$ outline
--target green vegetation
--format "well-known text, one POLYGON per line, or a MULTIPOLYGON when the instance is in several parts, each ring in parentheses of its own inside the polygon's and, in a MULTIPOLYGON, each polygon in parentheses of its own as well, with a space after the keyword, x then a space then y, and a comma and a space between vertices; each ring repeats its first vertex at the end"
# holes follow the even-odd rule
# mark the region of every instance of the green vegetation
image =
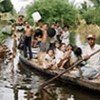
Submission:
MULTIPOLYGON (((42 22, 43 21, 50 24, 50 23, 58 21, 61 22, 61 26, 63 26, 65 24, 69 25, 72 28, 70 29, 71 31, 70 41, 73 45, 75 42, 75 37, 76 33, 80 34, 82 42, 83 41, 84 41, 85 36, 88 34, 96 34, 98 38, 99 37, 100 37, 100 34, 98 33, 100 29, 99 26, 100 28, 100 0, 91 0, 91 1, 93 4, 93 6, 88 6, 87 2, 84 2, 81 6, 83 7, 79 9, 77 9, 66 0, 52 0, 52 3, 51 0, 36 0, 35 3, 28 7, 27 8, 27 18, 28 18, 30 23, 33 23, 32 14, 33 12, 37 11, 41 14, 42 18, 42 22)), ((98 40, 98 44, 100 40, 99 40, 100 38, 98 40)))
POLYGON ((32 20, 32 17, 31 16, 33 12, 37 11, 41 14, 42 18, 43 21, 49 23, 55 22, 57 21, 61 22, 62 26, 64 24, 68 24, 70 26, 76 26, 76 24, 77 16, 78 12, 75 7, 74 7, 70 4, 69 4, 67 0, 51 0, 53 1, 49 0, 39 0, 37 1, 32 5, 29 7, 28 8, 27 13, 29 20, 32 20))
POLYGON ((2 0, 0 3, 0 12, 2 12, 2 13, 11 11, 13 8, 13 6, 10 0, 2 0))
POLYGON ((82 8, 81 9, 77 9, 70 4, 69 4, 67 0, 52 0, 52 3, 51 0, 38 0, 36 1, 35 2, 35 3, 28 7, 26 8, 28 8, 27 13, 27 18, 28 18, 30 23, 33 23, 32 14, 33 12, 37 11, 41 14, 42 18, 43 21, 49 23, 55 22, 57 21, 61 22, 62 27, 64 25, 62 24, 67 24, 72 27, 74 26, 78 26, 77 25, 78 20, 83 19, 85 19, 87 24, 96 24, 100 26, 100 5, 99 7, 100 3, 100 0, 91 0, 91 2, 92 2, 94 6, 92 7, 87 5, 87 2, 85 2, 82 4, 82 8), (81 16, 80 18, 78 17, 81 16))
POLYGON ((100 7, 100 0, 91 0, 96 8, 100 7))
POLYGON ((75 45, 75 40, 76 36, 75 38, 76 34, 74 31, 71 31, 70 34, 70 39, 69 39, 71 44, 75 45))
POLYGON ((5 40, 7 36, 3 34, 2 33, 0 29, 0 44, 5 40))
POLYGON ((10 32, 11 28, 9 27, 8 22, 9 19, 8 19, 8 16, 7 16, 8 13, 10 13, 9 16, 11 17, 10 14, 13 14, 15 12, 13 8, 13 6, 10 0, 0 0, 0 13, 2 13, 0 17, 0 22, 1 24, 0 24, 0 43, 2 43, 7 37, 11 35, 11 31, 10 32), (6 16, 3 16, 6 15, 6 16), (4 21, 3 18, 4 18, 4 21), (4 17, 5 17, 5 18, 4 17), (6 20, 5 20, 6 19, 6 20))
POLYGON ((100 26, 100 0, 91 0, 94 5, 93 7, 88 7, 86 2, 85 1, 82 5, 82 9, 80 9, 80 13, 82 17, 82 18, 86 20, 87 24, 96 24, 100 26))

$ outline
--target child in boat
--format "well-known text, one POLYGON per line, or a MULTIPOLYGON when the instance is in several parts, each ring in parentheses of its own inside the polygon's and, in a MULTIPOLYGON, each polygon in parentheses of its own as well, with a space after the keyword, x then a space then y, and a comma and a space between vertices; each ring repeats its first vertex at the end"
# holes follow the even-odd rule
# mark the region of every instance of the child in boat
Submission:
POLYGON ((50 68, 51 69, 55 64, 55 54, 53 49, 48 49, 46 54, 44 58, 43 66, 45 69, 49 69, 50 68))

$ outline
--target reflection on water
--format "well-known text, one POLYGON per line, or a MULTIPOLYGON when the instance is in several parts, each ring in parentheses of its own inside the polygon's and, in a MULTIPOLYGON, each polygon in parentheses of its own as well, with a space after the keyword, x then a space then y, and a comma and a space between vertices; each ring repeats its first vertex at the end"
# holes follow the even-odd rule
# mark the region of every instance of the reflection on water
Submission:
POLYGON ((98 95, 94 95, 90 93, 85 92, 87 91, 81 91, 79 88, 79 90, 74 87, 73 87, 69 85, 65 86, 67 87, 61 85, 60 83, 60 86, 57 82, 55 86, 50 86, 45 90, 43 90, 39 91, 39 88, 40 84, 44 82, 46 80, 42 78, 44 77, 37 76, 36 74, 35 74, 30 70, 24 66, 20 66, 18 67, 20 71, 21 72, 14 72, 8 71, 6 70, 7 66, 3 64, 3 66, 1 66, 0 75, 0 100, 99 100, 100 96, 98 95), (75 99, 67 99, 71 97, 71 96, 75 96, 73 98, 75 99))
MULTIPOLYGON (((82 91, 81 89, 77 89, 73 86, 67 84, 63 86, 62 84, 56 83, 55 85, 51 86, 51 85, 45 90, 41 90, 39 89, 41 84, 45 81, 44 77, 41 77, 40 73, 39 75, 38 75, 30 70, 25 66, 20 65, 20 63, 18 67, 18 60, 19 62, 18 55, 17 55, 12 62, 7 65, 4 62, 0 67, 0 100, 99 100, 100 96, 98 95, 91 94, 91 90, 89 94, 86 90, 82 91), (12 70, 13 68, 13 72, 12 70)), ((10 41, 6 42, 9 43, 9 42, 10 41)))

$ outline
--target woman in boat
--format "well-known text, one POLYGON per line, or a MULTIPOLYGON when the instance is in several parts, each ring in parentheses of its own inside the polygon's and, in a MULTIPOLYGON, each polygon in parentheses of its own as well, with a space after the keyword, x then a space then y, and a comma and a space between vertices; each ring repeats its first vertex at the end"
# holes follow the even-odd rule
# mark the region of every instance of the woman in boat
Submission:
POLYGON ((59 52, 61 45, 62 44, 58 41, 56 41, 55 44, 55 49, 54 47, 55 54, 59 52))
POLYGON ((69 38, 70 32, 69 34, 68 27, 66 26, 64 26, 62 32, 61 37, 60 35, 61 42, 66 44, 67 46, 69 43, 69 38))
POLYGON ((62 58, 66 50, 66 45, 65 44, 61 44, 60 49, 59 48, 55 54, 56 63, 58 64, 62 58))
POLYGON ((62 68, 61 69, 65 68, 66 70, 69 66, 70 68, 70 62, 71 54, 73 51, 73 46, 70 44, 66 46, 66 50, 63 55, 58 64, 58 67, 62 68))

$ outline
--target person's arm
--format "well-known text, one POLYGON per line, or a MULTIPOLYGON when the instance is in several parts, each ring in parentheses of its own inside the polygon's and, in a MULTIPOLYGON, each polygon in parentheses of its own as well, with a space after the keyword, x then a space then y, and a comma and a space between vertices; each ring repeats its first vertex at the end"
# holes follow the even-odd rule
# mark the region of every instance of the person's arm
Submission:
POLYGON ((63 66, 68 60, 71 54, 71 51, 66 51, 68 52, 65 52, 59 63, 56 65, 59 67, 63 66))
POLYGON ((47 37, 47 31, 43 31, 43 33, 42 42, 46 43, 47 39, 48 35, 47 37))

